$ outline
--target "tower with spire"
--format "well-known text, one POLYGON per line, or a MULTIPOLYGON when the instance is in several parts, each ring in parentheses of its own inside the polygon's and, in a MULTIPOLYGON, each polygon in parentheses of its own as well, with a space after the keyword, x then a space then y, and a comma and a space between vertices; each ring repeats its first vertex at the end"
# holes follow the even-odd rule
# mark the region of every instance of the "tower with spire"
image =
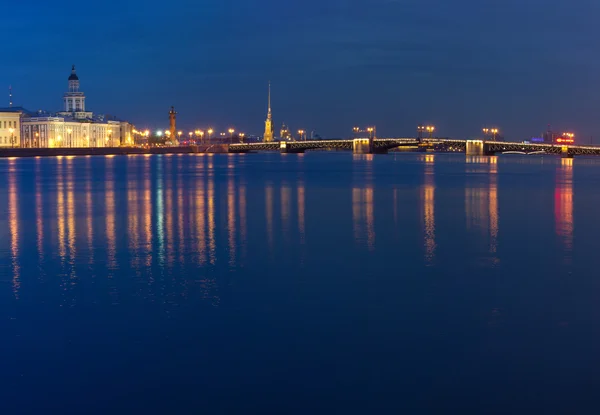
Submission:
POLYGON ((64 95, 64 112, 73 114, 80 113, 85 113, 85 97, 84 93, 79 91, 80 85, 79 79, 76 73, 75 65, 72 65, 72 70, 70 75, 68 79, 68 91, 64 95))
POLYGON ((268 94, 268 111, 267 118, 265 122, 265 130, 263 138, 264 143, 265 142, 272 142, 274 137, 273 130, 272 120, 271 105, 271 85, 269 81, 268 94))

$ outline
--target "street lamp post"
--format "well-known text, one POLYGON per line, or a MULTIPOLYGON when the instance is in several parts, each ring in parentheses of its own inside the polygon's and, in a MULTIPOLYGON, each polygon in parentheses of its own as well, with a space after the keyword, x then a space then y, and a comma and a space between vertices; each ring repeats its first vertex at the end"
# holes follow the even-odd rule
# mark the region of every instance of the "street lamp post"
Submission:
POLYGON ((233 128, 230 128, 228 131, 230 135, 230 143, 233 143, 233 135, 235 131, 233 128))
POLYGON ((426 130, 429 134, 429 138, 432 138, 432 135, 435 130, 435 126, 430 125, 426 127, 426 130))
POLYGON ((498 133, 498 129, 494 128, 489 131, 491 132, 493 139, 494 142, 496 138, 496 136, 498 133))
POLYGON ((11 143, 11 147, 14 147, 14 131, 16 131, 12 128, 10 128, 9 131, 11 135, 10 141, 11 143))
POLYGON ((374 129, 375 131, 374 127, 369 127, 368 126, 367 131, 369 134, 369 139, 373 139, 374 133, 374 129))
POLYGON ((177 132, 178 138, 179 143, 181 141, 181 137, 183 133, 182 131, 179 131, 177 132))
POLYGON ((305 131, 303 130, 298 130, 299 137, 299 141, 303 141, 303 138, 305 142, 305 135, 304 137, 305 131))
POLYGON ((209 142, 210 142, 212 134, 213 134, 214 130, 211 128, 210 127, 207 131, 208 135, 207 138, 209 142))
POLYGON ((39 148, 40 147, 39 138, 39 132, 36 132, 35 135, 35 139, 34 146, 39 148))

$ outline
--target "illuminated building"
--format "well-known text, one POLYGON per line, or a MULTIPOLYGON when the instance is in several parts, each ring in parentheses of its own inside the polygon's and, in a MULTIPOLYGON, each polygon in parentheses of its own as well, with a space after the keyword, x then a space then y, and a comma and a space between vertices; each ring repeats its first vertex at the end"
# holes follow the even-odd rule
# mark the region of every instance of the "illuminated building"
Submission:
POLYGON ((68 79, 68 91, 63 96, 63 110, 55 113, 43 111, 32 112, 21 108, 20 147, 39 147, 43 148, 62 147, 114 147, 122 145, 132 145, 134 126, 128 122, 109 116, 86 111, 85 94, 80 91, 80 82, 74 64, 68 79))
POLYGON ((562 134, 554 132, 550 129, 550 126, 548 126, 548 130, 543 133, 542 137, 535 137, 530 140, 533 143, 556 144, 574 144, 574 138, 576 136, 572 133, 562 133, 562 134))
POLYGON ((263 137, 263 141, 266 142, 272 142, 273 140, 273 127, 272 123, 271 102, 271 87, 269 82, 268 99, 268 113, 267 118, 265 122, 265 131, 263 137))
POLYGON ((0 109, 0 147, 16 147, 20 146, 21 137, 20 134, 20 122, 23 110, 19 108, 11 108, 0 109))
POLYGON ((554 132, 550 129, 550 126, 548 126, 548 130, 543 133, 541 140, 538 138, 532 138, 531 142, 541 142, 545 144, 549 144, 562 143, 571 144, 575 141, 573 139, 574 135, 569 133, 564 133, 562 134, 554 132))
POLYGON ((283 123, 280 132, 280 136, 281 140, 291 140, 292 138, 291 132, 289 130, 285 123, 283 123))

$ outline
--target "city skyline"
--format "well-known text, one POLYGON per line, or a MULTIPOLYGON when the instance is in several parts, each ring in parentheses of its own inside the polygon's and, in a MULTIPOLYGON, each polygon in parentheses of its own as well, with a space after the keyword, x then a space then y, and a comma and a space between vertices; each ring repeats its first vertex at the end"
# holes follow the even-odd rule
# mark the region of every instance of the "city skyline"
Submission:
POLYGON ((270 79, 273 85, 273 124, 276 130, 284 122, 292 127, 313 130, 326 137, 345 137, 355 125, 376 125, 380 136, 414 133, 418 123, 433 123, 440 135, 461 138, 477 137, 484 126, 497 126, 509 140, 524 140, 543 132, 549 123, 556 131, 571 130, 585 142, 600 129, 595 114, 600 102, 592 92, 600 80, 597 58, 591 53, 597 41, 593 22, 600 11, 600 6, 590 2, 573 6, 563 1, 543 2, 504 2, 502 8, 490 8, 471 0, 450 6, 440 0, 405 2, 379 0, 368 2, 339 2, 322 6, 311 0, 298 5, 261 1, 251 6, 235 0, 226 5, 211 1, 198 5, 176 0, 165 12, 160 3, 132 1, 122 13, 114 14, 118 3, 109 0, 105 11, 86 4, 74 8, 64 1, 30 10, 18 3, 13 13, 2 17, 6 32, 18 33, 27 20, 28 33, 7 46, 11 62, 0 69, 8 106, 8 86, 13 85, 13 104, 33 110, 61 108, 56 98, 65 91, 57 81, 74 62, 86 77, 86 94, 94 97, 91 105, 101 113, 122 115, 141 127, 165 128, 165 114, 172 104, 178 109, 180 129, 191 130, 207 125, 225 129, 230 126, 258 136, 263 132, 266 107, 264 88, 270 79), (166 20, 178 22, 167 37, 152 23, 166 20), (274 22, 270 25, 254 25, 260 16, 274 22), (573 32, 563 21, 576 22, 578 30, 573 32), (93 24, 75 18, 89 16, 93 24), (68 48, 53 48, 69 40, 68 48), (73 36, 83 30, 86 36, 73 36))

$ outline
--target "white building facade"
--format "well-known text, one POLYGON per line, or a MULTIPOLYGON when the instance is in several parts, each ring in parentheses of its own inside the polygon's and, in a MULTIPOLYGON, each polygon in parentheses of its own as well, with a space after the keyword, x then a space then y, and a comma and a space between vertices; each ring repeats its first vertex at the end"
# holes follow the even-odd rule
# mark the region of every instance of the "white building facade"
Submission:
POLYGON ((24 118, 21 124, 22 140, 22 147, 30 148, 31 147, 52 148, 69 147, 67 148, 82 147, 115 147, 121 145, 121 123, 117 121, 109 121, 105 123, 99 123, 75 121, 66 119, 62 117, 32 117, 30 118, 24 118))
POLYGON ((12 110, 8 109, 6 110, 0 110, 0 148, 13 147, 19 147, 21 143, 21 131, 20 127, 22 112, 18 110, 12 110))
POLYGON ((79 90, 80 85, 74 64, 68 80, 68 92, 63 95, 64 110, 53 115, 41 112, 35 113, 28 113, 21 118, 20 129, 20 147, 31 148, 53 148, 112 147, 133 145, 133 125, 124 121, 108 120, 103 116, 95 116, 92 112, 86 111, 85 100, 85 94, 79 90))

